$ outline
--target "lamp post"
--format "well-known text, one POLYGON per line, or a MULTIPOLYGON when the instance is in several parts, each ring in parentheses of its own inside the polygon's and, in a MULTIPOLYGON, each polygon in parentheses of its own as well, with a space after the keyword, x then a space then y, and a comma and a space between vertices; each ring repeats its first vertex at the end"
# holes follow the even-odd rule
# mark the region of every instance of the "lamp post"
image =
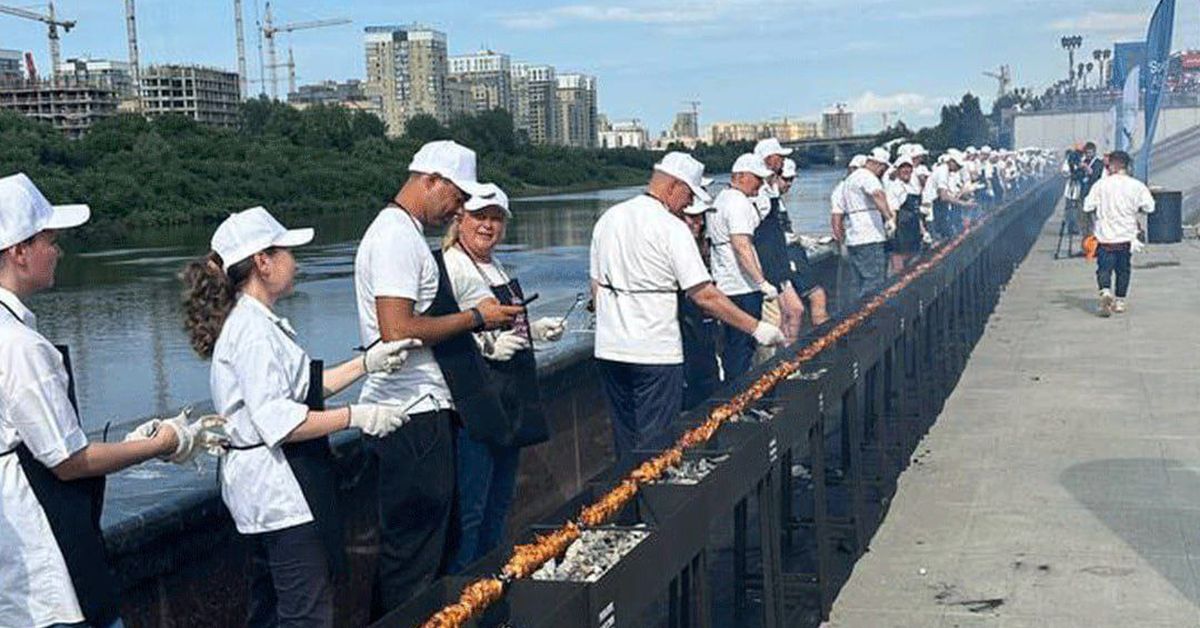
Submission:
POLYGON ((1061 47, 1067 51, 1069 56, 1068 71, 1068 80, 1073 84, 1076 79, 1076 69, 1074 57, 1074 51, 1082 46, 1083 40, 1082 36, 1072 36, 1062 37, 1060 41, 1061 47))

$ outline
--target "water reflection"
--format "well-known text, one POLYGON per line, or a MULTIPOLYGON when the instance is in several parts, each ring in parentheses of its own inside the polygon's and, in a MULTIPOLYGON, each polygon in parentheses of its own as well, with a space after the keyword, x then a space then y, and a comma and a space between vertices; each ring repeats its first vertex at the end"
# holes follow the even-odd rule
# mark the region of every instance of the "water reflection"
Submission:
MULTIPOLYGON (((69 253, 60 263, 56 290, 32 298, 31 307, 40 314, 38 327, 53 341, 71 345, 80 403, 87 429, 98 429, 108 421, 120 422, 161 413, 208 398, 208 365, 192 354, 181 326, 180 286, 175 275, 185 262, 206 252, 212 225, 138 230, 118 242, 69 253)), ((532 307, 534 316, 563 314, 587 283, 586 255, 594 221, 607 206, 640 192, 638 187, 513 201, 514 214, 502 252, 503 259, 541 299, 532 307)), ((370 208, 354 215, 320 216, 302 222, 317 228, 315 244, 296 250, 301 267, 295 295, 279 304, 279 313, 291 320, 309 354, 332 361, 349 358, 358 342, 352 278, 355 245, 376 211, 370 208)), ((827 198, 838 173, 833 171, 806 171, 787 201, 795 227, 805 233, 827 233, 827 198)))

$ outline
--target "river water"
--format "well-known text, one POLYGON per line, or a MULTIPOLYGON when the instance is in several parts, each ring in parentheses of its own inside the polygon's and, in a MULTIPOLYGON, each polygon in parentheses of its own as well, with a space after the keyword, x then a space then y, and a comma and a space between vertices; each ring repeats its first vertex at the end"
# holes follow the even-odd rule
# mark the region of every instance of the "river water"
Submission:
MULTIPOLYGON (((69 252, 59 264, 56 289, 33 297, 29 305, 39 316, 39 329, 54 342, 70 345, 85 429, 97 430, 109 422, 126 423, 136 418, 162 414, 208 398, 208 364, 193 353, 182 330, 181 287, 175 275, 186 262, 205 253, 214 225, 195 227, 141 230, 120 241, 69 252)), ((516 200, 500 258, 519 276, 526 291, 542 295, 531 307, 532 316, 562 315, 587 284, 587 252, 593 223, 608 206, 637 194, 641 188, 625 188, 516 200)), ((379 208, 364 208, 361 213, 288 221, 290 226, 315 226, 315 243, 295 250, 300 268, 294 295, 278 303, 277 311, 291 321, 310 356, 334 362, 349 358, 359 342, 352 280, 355 245, 379 208)), ((828 233, 828 196, 841 171, 833 170, 805 170, 786 200, 795 229, 806 234, 828 233)), ((573 333, 586 335, 586 317, 572 316, 573 333)))

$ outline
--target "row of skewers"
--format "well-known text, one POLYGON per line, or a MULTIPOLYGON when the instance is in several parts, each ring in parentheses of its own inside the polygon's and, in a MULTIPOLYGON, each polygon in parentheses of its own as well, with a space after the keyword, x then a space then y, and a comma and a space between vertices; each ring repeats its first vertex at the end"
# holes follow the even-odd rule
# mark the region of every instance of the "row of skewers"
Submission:
POLYGON ((682 435, 671 448, 647 460, 628 474, 617 486, 593 503, 583 508, 576 521, 568 522, 553 532, 536 535, 532 542, 515 546, 511 557, 498 576, 475 581, 464 588, 458 601, 434 613, 421 628, 460 628, 502 597, 506 586, 514 580, 528 577, 549 561, 563 554, 581 535, 583 529, 599 526, 609 521, 636 496, 640 486, 658 481, 671 468, 681 464, 684 451, 706 444, 727 421, 745 412, 781 382, 797 372, 803 365, 853 331, 888 301, 939 263, 982 223, 978 223, 950 241, 863 305, 860 309, 848 315, 826 333, 798 350, 791 359, 781 362, 728 402, 711 410, 706 421, 682 435))

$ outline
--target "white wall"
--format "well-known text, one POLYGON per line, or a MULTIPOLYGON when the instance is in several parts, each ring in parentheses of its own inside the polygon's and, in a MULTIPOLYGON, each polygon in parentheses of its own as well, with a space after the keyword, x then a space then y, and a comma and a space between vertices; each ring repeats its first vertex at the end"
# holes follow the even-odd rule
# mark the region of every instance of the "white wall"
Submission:
MULTIPOLYGON (((1111 111, 1083 113, 1019 113, 1014 119, 1014 143, 1016 147, 1033 146, 1059 149, 1093 140, 1101 153, 1114 150, 1115 130, 1111 111)), ((1156 143, 1187 129, 1200 125, 1200 107, 1167 108, 1161 111, 1155 138, 1156 143)), ((1133 143, 1134 148, 1141 146, 1144 136, 1144 113, 1139 111, 1133 143)))

